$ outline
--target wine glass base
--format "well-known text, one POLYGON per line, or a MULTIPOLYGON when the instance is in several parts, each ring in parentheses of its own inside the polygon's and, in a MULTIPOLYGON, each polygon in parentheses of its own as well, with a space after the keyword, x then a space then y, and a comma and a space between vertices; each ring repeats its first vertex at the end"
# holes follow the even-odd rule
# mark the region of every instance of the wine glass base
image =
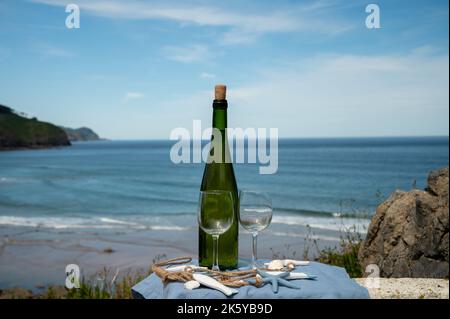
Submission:
POLYGON ((253 267, 251 268, 258 269, 262 269, 266 268, 266 265, 265 267, 264 262, 258 261, 255 262, 257 263, 250 265, 253 267))
POLYGON ((262 261, 256 261, 255 265, 251 262, 253 261, 249 261, 245 260, 247 261, 241 261, 241 265, 240 265, 239 269, 246 270, 255 269, 255 268, 259 269, 263 269, 266 268, 266 267, 262 261), (254 267, 255 266, 257 267, 254 267))

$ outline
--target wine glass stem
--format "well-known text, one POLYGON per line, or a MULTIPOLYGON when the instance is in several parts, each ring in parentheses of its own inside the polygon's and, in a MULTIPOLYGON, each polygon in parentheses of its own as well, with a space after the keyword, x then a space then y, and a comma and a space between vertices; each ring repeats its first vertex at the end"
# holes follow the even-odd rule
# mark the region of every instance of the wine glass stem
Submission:
POLYGON ((216 271, 220 271, 218 263, 218 243, 219 235, 212 235, 213 239, 213 265, 212 270, 216 271))
POLYGON ((257 239, 258 233, 256 232, 255 231, 252 235, 253 240, 252 251, 252 265, 253 269, 256 269, 257 267, 257 239))

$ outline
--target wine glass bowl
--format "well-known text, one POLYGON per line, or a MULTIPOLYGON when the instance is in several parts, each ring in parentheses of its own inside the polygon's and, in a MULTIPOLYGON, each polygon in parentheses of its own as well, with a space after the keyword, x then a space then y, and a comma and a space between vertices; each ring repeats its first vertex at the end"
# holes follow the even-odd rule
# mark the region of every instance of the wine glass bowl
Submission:
POLYGON ((198 222, 201 229, 213 237, 213 263, 212 270, 219 270, 218 261, 218 242, 219 236, 227 231, 233 223, 235 212, 235 207, 231 191, 215 190, 209 190, 207 191, 201 191, 199 196, 198 215, 198 222))
POLYGON ((247 230, 251 232, 259 232, 267 228, 271 222, 272 216, 272 209, 268 207, 261 208, 257 207, 253 207, 249 206, 250 207, 241 207, 240 220, 241 225, 247 230))
POLYGON ((270 197, 266 193, 258 191, 248 190, 241 190, 239 194, 239 220, 242 227, 251 232, 253 240, 252 259, 252 267, 257 269, 257 237, 259 232, 265 229, 270 225, 272 218, 272 203, 270 197))
POLYGON ((227 191, 202 191, 200 194, 200 202, 199 206, 200 210, 198 217, 199 217, 199 225, 205 232, 211 235, 218 235, 222 234, 228 230, 233 222, 234 214, 234 207, 231 192, 227 191))

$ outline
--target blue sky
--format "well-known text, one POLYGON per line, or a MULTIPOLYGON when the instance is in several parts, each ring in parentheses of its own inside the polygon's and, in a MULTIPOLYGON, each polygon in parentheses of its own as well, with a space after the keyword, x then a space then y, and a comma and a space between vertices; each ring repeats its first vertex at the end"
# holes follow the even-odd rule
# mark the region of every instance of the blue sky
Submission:
POLYGON ((371 1, 199 1, 33 0, 27 1, 1 0, 0 8, 0 103, 57 124, 74 127, 89 126, 105 138, 120 139, 168 138, 172 129, 179 126, 191 128, 193 119, 201 119, 206 127, 210 124, 213 87, 215 83, 226 83, 229 88, 229 125, 235 127, 277 127, 281 137, 448 135, 449 129, 449 40, 448 1, 377 1, 381 14, 381 29, 367 29, 365 8, 371 1), (81 12, 81 29, 67 29, 65 6, 69 3, 79 4, 81 12))

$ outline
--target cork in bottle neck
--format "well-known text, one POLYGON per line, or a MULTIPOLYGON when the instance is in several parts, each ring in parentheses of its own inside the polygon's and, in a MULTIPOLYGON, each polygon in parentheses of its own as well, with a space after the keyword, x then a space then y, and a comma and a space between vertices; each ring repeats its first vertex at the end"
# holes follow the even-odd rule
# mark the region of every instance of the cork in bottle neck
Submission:
POLYGON ((215 86, 215 100, 219 101, 222 100, 226 100, 226 86, 221 84, 219 84, 215 86))

